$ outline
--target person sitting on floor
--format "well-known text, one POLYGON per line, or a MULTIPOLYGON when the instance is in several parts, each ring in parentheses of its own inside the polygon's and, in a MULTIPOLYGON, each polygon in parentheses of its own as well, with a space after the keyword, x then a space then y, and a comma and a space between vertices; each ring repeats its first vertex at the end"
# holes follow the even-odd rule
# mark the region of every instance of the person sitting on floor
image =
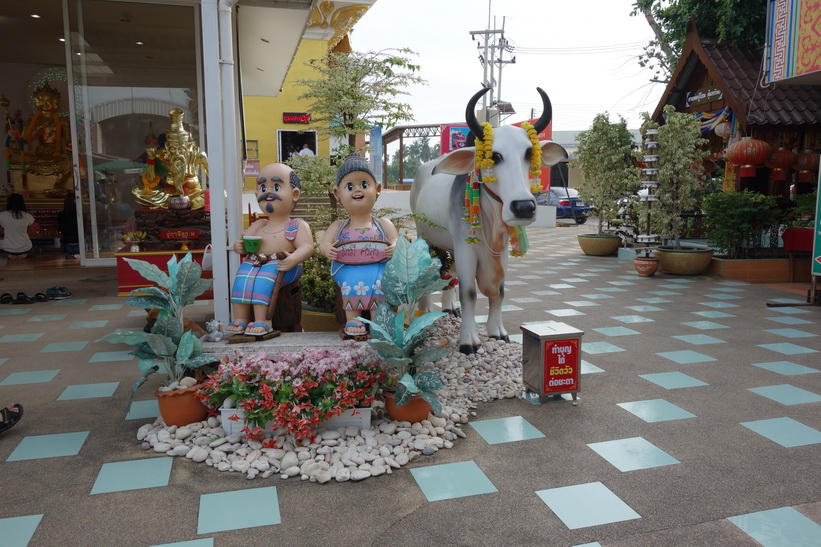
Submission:
MULTIPOLYGON (((284 274, 282 287, 298 280, 302 272, 301 263, 312 256, 314 249, 313 235, 307 223, 298 217, 291 220, 290 216, 300 196, 301 184, 295 172, 288 165, 276 163, 265 166, 257 179, 256 196, 264 215, 253 223, 242 236, 261 236, 260 250, 246 255, 237 272, 231 291, 232 313, 233 319, 225 329, 229 335, 244 333, 255 336, 263 336, 272 331, 271 321, 265 318, 279 272, 284 274), (283 253, 286 258, 277 258, 278 253, 283 253)), ((233 244, 234 252, 246 254, 245 242, 241 239, 233 244)))
POLYGON ((70 192, 65 195, 63 210, 57 216, 58 226, 61 238, 61 246, 67 259, 74 259, 79 258, 79 231, 77 219, 77 212, 74 192, 70 192))
POLYGON ((27 210, 23 196, 17 193, 13 193, 8 196, 6 204, 6 210, 0 213, 0 235, 3 235, 3 251, 8 254, 11 260, 26 259, 33 246, 30 236, 36 234, 37 228, 34 217, 27 210))

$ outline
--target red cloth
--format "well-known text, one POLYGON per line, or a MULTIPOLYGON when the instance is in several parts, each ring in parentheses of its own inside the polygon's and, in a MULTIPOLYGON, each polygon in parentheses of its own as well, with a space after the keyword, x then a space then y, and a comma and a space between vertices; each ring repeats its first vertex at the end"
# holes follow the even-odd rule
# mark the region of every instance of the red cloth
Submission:
POLYGON ((783 247, 785 251, 811 251, 813 242, 813 228, 807 227, 800 227, 796 228, 789 228, 781 235, 784 243, 783 247))

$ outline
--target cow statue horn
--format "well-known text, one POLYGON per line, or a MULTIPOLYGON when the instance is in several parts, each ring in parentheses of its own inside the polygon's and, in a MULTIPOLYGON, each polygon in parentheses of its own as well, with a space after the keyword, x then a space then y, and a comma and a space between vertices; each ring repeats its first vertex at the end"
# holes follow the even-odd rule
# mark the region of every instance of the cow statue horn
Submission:
MULTIPOLYGON (((483 88, 474 95, 469 101, 466 108, 465 118, 469 128, 477 138, 481 139, 483 132, 481 125, 478 121, 475 114, 475 106, 479 99, 491 89, 489 88, 483 88)), ((547 95, 542 88, 537 87, 537 91, 542 99, 543 107, 543 111, 541 117, 535 122, 533 126, 537 134, 542 132, 548 125, 552 118, 552 105, 547 95)))
POLYGON ((537 134, 542 132, 549 124, 552 118, 552 105, 546 93, 541 88, 537 87, 537 91, 541 97, 543 104, 543 113, 533 126, 537 134))
MULTIPOLYGON (((465 118, 469 128, 477 139, 482 140, 483 132, 482 126, 478 121, 475 114, 475 106, 479 99, 491 89, 489 88, 484 88, 476 93, 469 101, 466 108, 465 118)), ((472 146, 474 143, 467 143, 468 146, 472 146)))

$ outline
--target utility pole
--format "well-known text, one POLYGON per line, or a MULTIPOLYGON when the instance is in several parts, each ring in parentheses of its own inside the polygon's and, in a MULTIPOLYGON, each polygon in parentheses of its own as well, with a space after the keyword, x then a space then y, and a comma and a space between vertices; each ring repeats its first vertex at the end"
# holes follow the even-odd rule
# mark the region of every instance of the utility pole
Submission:
POLYGON ((490 95, 490 105, 493 105, 493 89, 492 74, 493 58, 495 55, 495 43, 491 45, 491 37, 497 34, 503 34, 503 30, 496 30, 486 29, 484 30, 470 31, 471 38, 475 41, 477 36, 483 37, 484 42, 483 47, 481 44, 476 48, 483 49, 484 53, 479 55, 479 59, 483 67, 483 75, 482 86, 491 88, 491 92, 483 96, 483 110, 485 113, 485 121, 488 121, 488 95, 490 95), (488 76, 488 67, 491 67, 490 80, 488 76))
MULTIPOLYGON (((488 121, 495 125, 499 125, 497 104, 501 98, 502 67, 507 64, 513 64, 517 61, 514 56, 511 60, 503 60, 504 51, 513 52, 513 48, 504 37, 504 30, 505 18, 501 29, 493 29, 489 28, 484 30, 470 31, 471 38, 475 41, 478 35, 483 42, 477 45, 477 49, 482 50, 479 59, 483 67, 483 76, 482 85, 491 91, 483 96, 482 111, 484 112, 483 121, 488 121), (494 70, 498 65, 498 83, 495 78, 494 70), (495 111, 495 115, 490 113, 495 111), (497 34, 499 38, 497 43, 497 34)), ((488 26, 490 28, 490 19, 488 26)))

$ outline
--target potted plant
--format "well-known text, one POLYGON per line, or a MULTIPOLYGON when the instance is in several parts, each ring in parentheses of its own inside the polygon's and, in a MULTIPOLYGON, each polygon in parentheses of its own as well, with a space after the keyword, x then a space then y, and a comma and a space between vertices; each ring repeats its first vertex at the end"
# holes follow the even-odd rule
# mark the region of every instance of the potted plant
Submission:
POLYGON ((706 214, 706 232, 708 243, 729 259, 752 258, 761 258, 764 234, 769 232, 781 222, 783 215, 778 207, 775 196, 767 196, 746 190, 741 192, 734 190, 712 194, 706 197, 703 203, 703 209, 706 214))
POLYGON ((597 230, 595 234, 578 235, 578 239, 581 249, 588 255, 604 256, 614 254, 622 243, 619 235, 605 232, 605 223, 609 227, 615 220, 619 211, 619 199, 628 194, 631 180, 630 173, 633 163, 631 156, 633 137, 628 129, 626 120, 622 117, 615 123, 610 122, 609 114, 605 112, 596 116, 590 128, 578 135, 578 164, 584 179, 579 188, 579 193, 582 198, 596 207, 598 216, 597 230))
POLYGON ((167 425, 185 425, 203 419, 207 410, 194 396, 197 381, 187 375, 193 370, 215 362, 212 356, 203 354, 202 343, 195 333, 184 329, 184 308, 210 287, 211 279, 201 279, 202 271, 200 265, 193 261, 191 253, 187 253, 178 263, 175 255, 167 263, 167 274, 154 265, 142 260, 124 258, 128 265, 148 281, 158 285, 132 290, 127 304, 144 309, 159 309, 160 313, 150 331, 116 331, 105 336, 101 339, 114 344, 123 343, 137 347, 129 353, 139 358, 138 367, 143 373, 133 386, 131 396, 132 400, 137 389, 152 375, 159 374, 164 377, 164 387, 155 393, 159 402, 160 412, 167 425))
POLYGON ((658 184, 654 192, 656 199, 652 202, 641 202, 639 220, 647 219, 647 207, 651 207, 647 228, 650 233, 660 234, 662 241, 670 241, 669 245, 661 245, 656 252, 660 260, 660 268, 667 273, 688 275, 703 273, 709 266, 713 250, 707 247, 687 246, 681 242, 684 225, 681 215, 697 209, 701 183, 704 175, 703 159, 709 156, 709 152, 700 148, 708 141, 701 137, 700 124, 693 114, 676 112, 672 105, 666 105, 663 110, 665 122, 661 126, 652 121, 647 113, 643 114, 642 134, 648 129, 657 129, 657 161, 653 163, 657 171, 656 180, 658 184))
POLYGON ((382 388, 388 412, 391 418, 415 422, 426 418, 432 409, 435 414, 441 413, 441 405, 434 392, 445 385, 443 381, 436 373, 423 370, 424 363, 433 362, 448 354, 448 350, 432 347, 420 348, 428 337, 427 329, 439 318, 448 315, 443 312, 430 312, 417 317, 413 311, 419 299, 445 287, 450 281, 441 277, 441 264, 438 258, 432 258, 426 242, 420 238, 411 243, 404 235, 400 235, 382 278, 381 285, 386 301, 380 302, 371 320, 358 318, 371 326, 371 337, 368 342, 393 370, 382 388), (400 414, 405 406, 412 412, 406 416, 400 414))
POLYGON ((380 382, 385 379, 385 363, 365 345, 347 342, 340 348, 313 348, 294 353, 282 352, 269 357, 264 354, 237 354, 223 358, 216 373, 207 376, 196 396, 207 405, 212 415, 223 414, 223 428, 230 429, 224 420, 245 423, 241 430, 250 439, 263 439, 266 430, 274 426, 285 428, 298 440, 315 436, 313 428, 329 418, 337 417, 349 410, 370 405, 380 382))

